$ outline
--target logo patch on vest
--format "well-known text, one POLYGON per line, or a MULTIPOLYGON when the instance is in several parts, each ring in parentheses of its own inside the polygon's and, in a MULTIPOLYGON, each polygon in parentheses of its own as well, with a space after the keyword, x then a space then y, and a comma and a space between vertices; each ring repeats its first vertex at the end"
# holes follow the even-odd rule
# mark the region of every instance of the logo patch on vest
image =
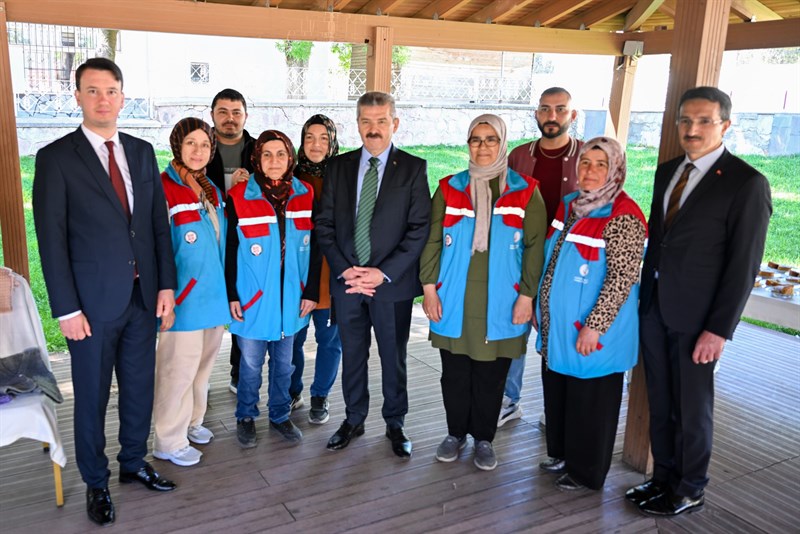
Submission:
POLYGON ((450 246, 452 245, 453 241, 451 234, 445 234, 444 240, 445 246, 449 247, 450 246))
POLYGON ((260 256, 263 250, 260 244, 256 243, 252 245, 251 244, 250 250, 251 254, 255 256, 260 256))
POLYGON ((303 236, 303 246, 308 246, 310 242, 310 235, 307 234, 303 236))
POLYGON ((519 242, 521 238, 521 234, 519 231, 515 231, 513 235, 513 239, 515 243, 519 242))
POLYGON ((579 268, 579 276, 575 276, 573 280, 574 282, 583 284, 587 284, 589 280, 585 277, 589 274, 589 264, 582 264, 579 268))
POLYGON ((194 244, 197 240, 197 234, 193 231, 188 231, 184 236, 185 241, 189 244, 194 244))

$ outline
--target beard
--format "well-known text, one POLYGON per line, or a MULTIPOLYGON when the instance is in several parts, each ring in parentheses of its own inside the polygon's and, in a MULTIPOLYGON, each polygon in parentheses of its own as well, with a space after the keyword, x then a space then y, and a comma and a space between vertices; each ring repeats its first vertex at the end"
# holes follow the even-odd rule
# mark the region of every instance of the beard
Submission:
POLYGON ((566 123, 560 124, 554 121, 549 121, 543 124, 537 120, 537 124, 544 138, 553 139, 567 133, 572 121, 568 120, 566 123), (557 126, 557 130, 553 131, 548 131, 545 129, 549 126, 557 126))

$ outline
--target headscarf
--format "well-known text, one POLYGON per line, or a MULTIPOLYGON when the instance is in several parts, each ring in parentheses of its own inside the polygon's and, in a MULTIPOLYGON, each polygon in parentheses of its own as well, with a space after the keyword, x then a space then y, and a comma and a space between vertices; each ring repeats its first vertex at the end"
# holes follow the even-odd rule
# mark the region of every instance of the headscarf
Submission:
POLYGON ((298 156, 297 173, 320 177, 324 174, 325 167, 328 159, 338 154, 339 148, 335 123, 325 115, 317 114, 307 120, 302 129, 301 136, 301 143, 298 152, 298 156), (329 139, 329 144, 328 151, 324 159, 320 162, 316 163, 309 160, 304 151, 304 140, 309 127, 316 124, 323 125, 327 131, 329 139))
POLYGON ((211 148, 209 162, 213 159, 216 147, 216 137, 211 126, 201 119, 193 117, 189 117, 180 120, 173 129, 169 139, 174 158, 171 164, 185 184, 189 185, 192 180, 196 181, 201 187, 207 199, 215 205, 220 205, 214 188, 206 176, 206 167, 195 171, 188 168, 182 158, 182 143, 187 135, 197 130, 202 130, 209 137, 211 148))
POLYGON ((498 154, 496 160, 488 166, 478 166, 470 156, 469 167, 469 176, 470 194, 475 214, 475 229, 473 237, 472 253, 486 251, 488 247, 489 232, 492 212, 492 195, 489 181, 497 177, 500 194, 505 190, 508 165, 506 126, 504 122, 499 116, 492 114, 484 114, 475 118, 470 125, 468 133, 468 140, 476 126, 483 123, 487 124, 493 128, 500 141, 498 154))
POLYGON ((579 188, 579 193, 572 204, 573 211, 579 217, 583 217, 598 208, 614 202, 621 191, 626 177, 626 155, 619 142, 610 137, 600 136, 585 142, 578 154, 576 165, 580 165, 581 157, 590 150, 599 149, 605 153, 608 159, 608 172, 606 184, 597 189, 590 192, 579 188))

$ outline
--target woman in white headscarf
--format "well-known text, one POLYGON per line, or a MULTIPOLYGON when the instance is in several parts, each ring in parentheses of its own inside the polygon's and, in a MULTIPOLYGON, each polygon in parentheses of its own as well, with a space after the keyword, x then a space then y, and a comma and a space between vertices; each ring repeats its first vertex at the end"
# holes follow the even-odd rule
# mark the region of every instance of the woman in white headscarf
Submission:
POLYGON ((546 225, 546 212, 536 179, 518 174, 507 166, 506 124, 496 115, 485 114, 474 119, 468 131, 469 169, 442 179, 433 198, 430 236, 421 258, 421 278, 424 294, 423 308, 431 323, 431 340, 434 347, 440 349, 442 362, 442 391, 449 433, 437 450, 436 459, 443 462, 455 461, 466 444, 467 434, 473 435, 476 467, 491 471, 498 463, 492 446, 506 377, 512 359, 525 354, 532 315, 533 303, 543 264, 543 247, 546 225))

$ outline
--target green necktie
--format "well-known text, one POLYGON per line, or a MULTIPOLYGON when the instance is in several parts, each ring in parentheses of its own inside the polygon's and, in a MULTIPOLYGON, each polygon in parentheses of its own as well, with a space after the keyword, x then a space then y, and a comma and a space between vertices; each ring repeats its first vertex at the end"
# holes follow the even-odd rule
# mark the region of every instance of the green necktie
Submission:
POLYGON ((378 181, 378 170, 379 158, 373 157, 369 159, 370 166, 364 177, 361 189, 356 220, 355 231, 355 248, 359 263, 363 266, 368 264, 371 252, 370 235, 370 227, 376 201, 378 181))

